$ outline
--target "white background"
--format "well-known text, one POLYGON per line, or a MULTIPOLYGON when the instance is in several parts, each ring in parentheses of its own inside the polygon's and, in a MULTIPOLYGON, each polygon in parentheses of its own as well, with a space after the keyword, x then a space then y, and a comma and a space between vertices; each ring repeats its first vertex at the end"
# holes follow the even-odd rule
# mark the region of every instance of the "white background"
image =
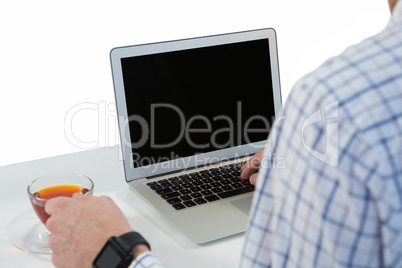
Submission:
POLYGON ((51 1, 14 0, 0 2, 0 166, 84 150, 71 143, 65 133, 65 117, 72 123, 68 132, 75 135, 76 139, 87 143, 80 147, 96 146, 100 147, 113 146, 118 142, 115 127, 114 97, 109 60, 109 52, 113 47, 223 33, 269 27, 275 28, 277 32, 282 93, 285 100, 293 84, 304 74, 318 67, 324 60, 341 52, 349 45, 354 44, 384 28, 389 18, 388 1, 346 0, 329 1, 321 0, 280 0, 248 1, 224 0, 183 1, 175 0, 121 1, 91 1, 87 0, 51 1), (91 108, 71 116, 79 105, 91 108))

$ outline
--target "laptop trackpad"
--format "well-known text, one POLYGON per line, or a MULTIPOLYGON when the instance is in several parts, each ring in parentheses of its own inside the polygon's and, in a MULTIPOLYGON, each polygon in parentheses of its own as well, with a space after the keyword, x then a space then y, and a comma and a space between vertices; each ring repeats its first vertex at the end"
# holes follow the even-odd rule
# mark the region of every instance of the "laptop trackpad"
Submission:
POLYGON ((252 196, 230 202, 237 208, 248 216, 249 215, 252 202, 252 196))

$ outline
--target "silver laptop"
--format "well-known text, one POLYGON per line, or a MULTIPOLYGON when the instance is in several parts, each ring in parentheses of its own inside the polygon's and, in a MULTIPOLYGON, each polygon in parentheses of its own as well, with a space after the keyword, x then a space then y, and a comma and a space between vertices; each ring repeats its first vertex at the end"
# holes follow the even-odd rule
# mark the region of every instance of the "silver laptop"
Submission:
POLYGON ((254 186, 240 179, 241 168, 245 161, 264 146, 274 119, 281 109, 281 96, 275 31, 271 28, 181 40, 114 48, 110 53, 126 180, 132 190, 146 200, 169 221, 174 224, 193 242, 201 244, 245 231, 253 194, 254 186))

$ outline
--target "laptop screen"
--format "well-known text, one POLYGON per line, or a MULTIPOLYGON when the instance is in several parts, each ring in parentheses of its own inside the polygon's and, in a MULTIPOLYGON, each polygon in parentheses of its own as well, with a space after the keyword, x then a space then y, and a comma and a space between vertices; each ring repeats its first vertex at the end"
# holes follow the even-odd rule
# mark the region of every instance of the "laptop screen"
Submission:
POLYGON ((270 63, 269 44, 266 38, 256 40, 144 55, 121 58, 121 64, 134 167, 140 167, 180 158, 266 140, 275 116, 274 94, 270 63))

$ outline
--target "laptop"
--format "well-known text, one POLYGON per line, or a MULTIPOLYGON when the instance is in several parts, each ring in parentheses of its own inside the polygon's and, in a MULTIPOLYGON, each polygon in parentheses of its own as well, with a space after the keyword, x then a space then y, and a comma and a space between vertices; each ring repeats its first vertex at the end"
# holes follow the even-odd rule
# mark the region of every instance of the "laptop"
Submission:
POLYGON ((260 29, 249 31, 114 48, 110 54, 125 176, 130 189, 143 198, 169 221, 176 226, 194 243, 201 244, 240 233, 246 230, 254 188, 249 182, 240 179, 241 168, 247 160, 264 146, 274 119, 281 109, 281 98, 276 37, 274 29, 260 29))

